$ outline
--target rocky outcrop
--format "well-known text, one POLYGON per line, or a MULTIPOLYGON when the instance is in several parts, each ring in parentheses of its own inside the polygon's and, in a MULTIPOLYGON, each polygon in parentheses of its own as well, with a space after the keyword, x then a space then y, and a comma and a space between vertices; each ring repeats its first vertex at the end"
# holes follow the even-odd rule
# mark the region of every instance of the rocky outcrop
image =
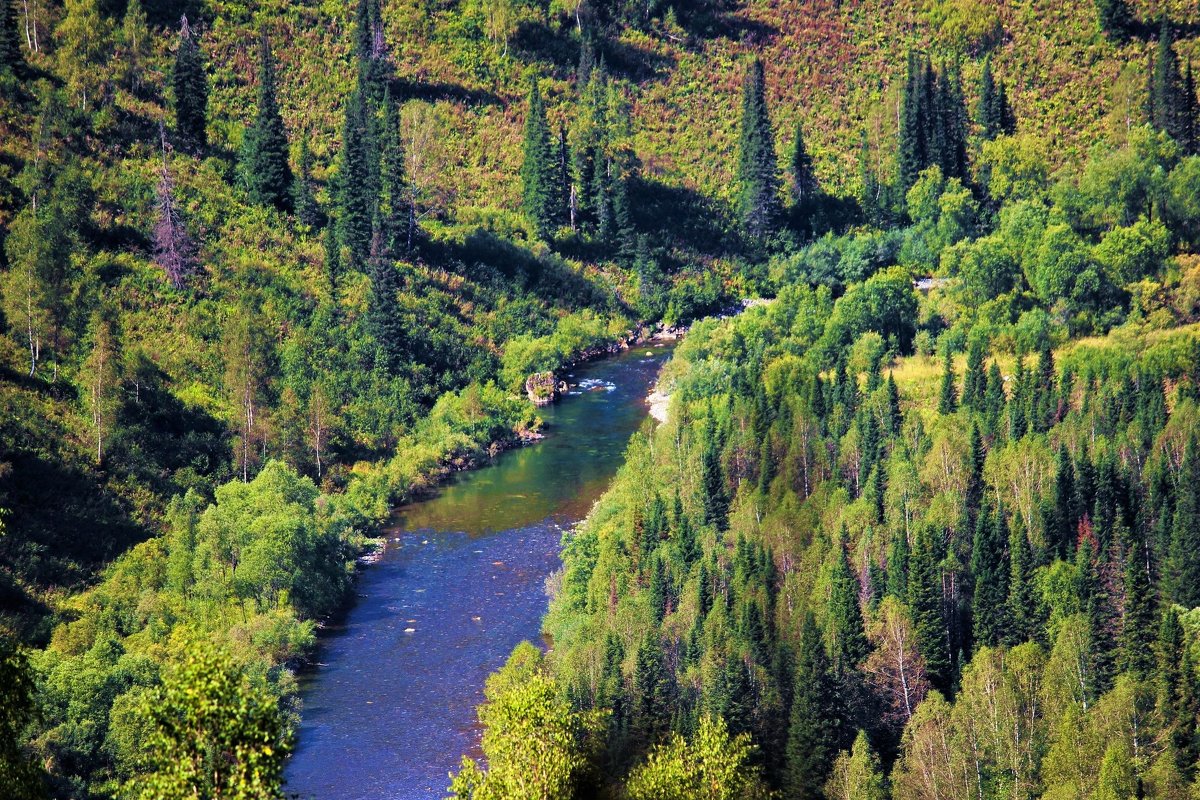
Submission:
POLYGON ((557 399, 560 389, 555 373, 548 371, 532 374, 526 379, 525 390, 529 399, 534 405, 541 406, 548 405, 557 399))

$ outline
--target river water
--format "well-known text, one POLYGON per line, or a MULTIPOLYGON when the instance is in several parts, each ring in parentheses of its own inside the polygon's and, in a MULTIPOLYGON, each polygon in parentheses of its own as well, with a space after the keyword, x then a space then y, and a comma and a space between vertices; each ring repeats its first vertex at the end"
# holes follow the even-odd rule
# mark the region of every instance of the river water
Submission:
POLYGON ((644 345, 580 368, 569 378, 573 391, 559 403, 541 410, 549 435, 538 444, 504 453, 483 469, 462 473, 435 496, 398 510, 395 528, 379 561, 362 572, 356 586, 358 600, 345 618, 323 636, 316 655, 319 666, 302 683, 303 712, 295 749, 286 771, 286 794, 306 800, 410 800, 445 797, 448 777, 463 753, 479 754, 475 712, 486 676, 501 665, 521 640, 539 641, 540 621, 548 605, 544 579, 560 565, 559 548, 563 529, 583 518, 615 474, 629 439, 647 417, 645 398, 670 348, 644 345))

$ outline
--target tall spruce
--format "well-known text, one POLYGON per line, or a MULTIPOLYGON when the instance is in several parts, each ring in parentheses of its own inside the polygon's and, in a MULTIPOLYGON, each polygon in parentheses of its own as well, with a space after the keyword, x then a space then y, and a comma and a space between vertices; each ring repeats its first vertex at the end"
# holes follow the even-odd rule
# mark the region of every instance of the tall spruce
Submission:
POLYGON ((1028 538, 1019 524, 1011 527, 1008 543, 1010 567, 1007 606, 1007 619, 1008 627, 1006 643, 1012 645, 1036 639, 1041 629, 1033 572, 1034 568, 1032 549, 1028 538))
POLYGON ((545 109, 537 78, 531 79, 524 133, 523 162, 521 169, 523 209, 534 226, 538 236, 544 240, 551 239, 558 221, 555 213, 559 203, 559 192, 557 186, 558 169, 545 109))
POLYGON ((792 197, 794 205, 798 210, 808 208, 817 197, 819 189, 811 157, 804 142, 803 129, 802 125, 797 123, 788 164, 792 181, 792 197))
POLYGON ((1002 644, 1007 626, 1007 605, 1010 569, 1006 548, 1008 534, 1002 510, 993 510, 986 499, 978 515, 973 542, 970 567, 974 582, 972 598, 972 638, 976 647, 994 646, 1002 644))
POLYGON ((348 251, 351 269, 365 271, 370 250, 376 195, 373 191, 374 176, 377 172, 370 140, 372 129, 370 113, 363 91, 357 91, 352 94, 346 110, 340 168, 338 178, 338 224, 341 243, 348 251))
POLYGON ((810 611, 804 618, 795 668, 793 694, 785 752, 784 786, 787 797, 793 800, 822 800, 824 785, 840 742, 839 709, 835 695, 828 659, 820 630, 810 611))
POLYGON ((24 65, 24 59, 15 7, 15 3, 10 0, 3 0, 0 10, 0 70, 6 70, 13 73, 24 65))
POLYGON ((402 244, 407 242, 406 236, 410 212, 410 194, 406 179, 399 105, 391 100, 390 91, 385 91, 381 124, 379 150, 379 221, 384 247, 389 254, 394 256, 400 252, 402 244))
POLYGON ((956 383, 956 374, 954 369, 952 352, 947 348, 943 362, 943 373, 939 398, 938 413, 945 415, 953 414, 957 411, 958 399, 956 383))
POLYGON ((930 681, 942 691, 948 691, 951 683, 951 654, 944 610, 941 567, 942 553, 933 527, 923 526, 917 532, 909 561, 907 602, 912 616, 915 639, 919 653, 923 656, 930 681))
POLYGON ((314 228, 319 227, 323 221, 321 210, 315 197, 312 173, 312 155, 307 136, 303 136, 300 141, 298 159, 298 170, 295 176, 293 188, 293 204, 298 221, 304 225, 314 228))
POLYGON ((1164 13, 1161 19, 1151 79, 1149 98, 1149 115, 1151 123, 1156 129, 1166 133, 1178 142, 1184 145, 1191 122, 1186 118, 1188 107, 1183 80, 1174 46, 1174 35, 1169 21, 1164 13))
POLYGON ((1129 546, 1124 567, 1124 586, 1125 598, 1120 637, 1119 665, 1122 670, 1134 673, 1139 678, 1148 678, 1154 669, 1155 621, 1157 617, 1148 560, 1149 552, 1141 538, 1135 538, 1129 546))
POLYGON ((394 262, 388 257, 380 225, 376 225, 372 240, 369 257, 370 294, 368 304, 367 322, 370 332, 386 356, 387 367, 394 375, 399 368, 405 348, 405 331, 401 317, 398 297, 401 286, 400 274, 394 262))
POLYGON ((1190 609, 1200 606, 1200 436, 1193 432, 1186 447, 1179 475, 1176 504, 1166 567, 1166 592, 1171 601, 1190 609))
POLYGON ((989 141, 1001 135, 1012 133, 1015 128, 1015 119, 1007 95, 1007 90, 1004 82, 995 78, 993 71, 990 53, 985 59, 980 84, 979 102, 976 119, 982 138, 989 141))
POLYGON ((255 120, 246 133, 241 152, 242 177, 251 201, 261 205, 271 205, 283 212, 292 208, 292 191, 294 180, 288 160, 288 142, 277 99, 275 66, 268 37, 264 32, 260 40, 258 104, 255 120))
POLYGON ((830 595, 828 615, 828 629, 830 636, 833 669, 840 675, 855 671, 871 650, 865 634, 863 619, 859 603, 860 583, 851 570, 845 548, 845 531, 843 531, 835 545, 837 552, 830 580, 830 595))
POLYGON ((757 57, 752 63, 744 81, 738 157, 738 208, 741 220, 748 235, 757 240, 764 240, 775 232, 780 217, 779 176, 773 133, 765 96, 765 82, 763 64, 757 57))
POLYGON ((207 120, 208 86, 203 53, 186 16, 182 16, 180 22, 179 40, 172 79, 177 134, 187 143, 201 147, 207 145, 207 120))

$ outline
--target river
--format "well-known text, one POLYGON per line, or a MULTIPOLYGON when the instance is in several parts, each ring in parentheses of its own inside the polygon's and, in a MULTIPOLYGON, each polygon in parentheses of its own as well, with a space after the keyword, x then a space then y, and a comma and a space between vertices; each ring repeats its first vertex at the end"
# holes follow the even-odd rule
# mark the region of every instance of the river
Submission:
POLYGON ((542 409, 548 436, 536 445, 506 452, 482 469, 462 473, 432 497, 399 509, 380 561, 361 572, 356 585, 358 600, 345 617, 323 635, 316 654, 318 665, 302 682, 303 711, 294 753, 286 769, 286 793, 307 800, 410 800, 444 797, 448 778, 463 753, 479 754, 475 712, 486 676, 501 666, 513 647, 524 639, 539 641, 541 619, 548 606, 544 579, 560 566, 559 549, 563 529, 583 518, 619 468, 628 440, 647 417, 645 398, 670 347, 645 344, 614 357, 579 367, 570 378, 572 392, 557 404, 542 409))

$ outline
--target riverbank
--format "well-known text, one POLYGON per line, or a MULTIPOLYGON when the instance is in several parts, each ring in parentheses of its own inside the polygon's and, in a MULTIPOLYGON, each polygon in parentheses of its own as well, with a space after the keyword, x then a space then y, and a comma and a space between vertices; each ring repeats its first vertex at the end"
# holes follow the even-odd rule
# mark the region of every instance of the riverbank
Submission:
POLYGON ((424 798, 442 796, 447 772, 456 766, 459 754, 476 748, 474 711, 484 679, 521 639, 536 639, 547 603, 546 580, 557 571, 563 531, 587 515, 619 467, 630 437, 646 419, 644 397, 670 353, 670 341, 644 344, 581 366, 571 382, 588 386, 541 410, 548 435, 535 447, 510 449, 476 470, 449 476, 434 493, 396 509, 386 543, 372 566, 359 572, 353 604, 323 632, 314 655, 322 667, 301 674, 303 708, 295 758, 288 768, 288 790, 306 798, 424 798))

